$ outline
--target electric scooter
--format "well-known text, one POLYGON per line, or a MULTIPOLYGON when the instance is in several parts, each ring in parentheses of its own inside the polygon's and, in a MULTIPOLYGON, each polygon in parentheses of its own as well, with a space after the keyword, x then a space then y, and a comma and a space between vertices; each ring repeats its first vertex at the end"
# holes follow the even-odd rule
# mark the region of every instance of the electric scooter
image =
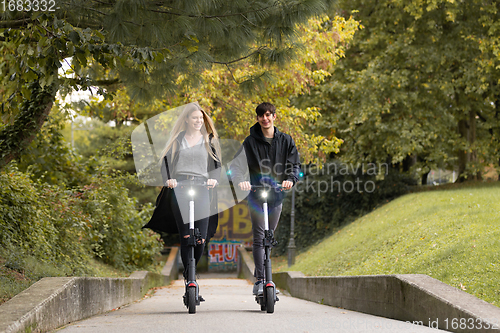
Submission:
POLYGON ((190 197, 189 206, 189 231, 188 246, 189 246, 186 283, 183 299, 185 305, 188 309, 189 314, 196 314, 196 306, 199 306, 201 301, 205 301, 199 296, 199 286, 196 280, 196 262, 194 252, 195 247, 202 239, 199 229, 194 227, 194 204, 195 188, 208 187, 206 182, 196 184, 191 180, 189 192, 188 193, 190 197))
POLYGON ((281 189, 281 185, 251 185, 252 190, 262 189, 261 196, 264 200, 263 204, 264 222, 264 235, 263 244, 265 252, 264 263, 264 268, 265 276, 263 290, 263 294, 258 294, 255 298, 256 302, 261 305, 261 311, 267 311, 267 313, 274 313, 274 305, 279 299, 276 292, 276 287, 272 279, 272 266, 270 256, 272 247, 277 245, 277 241, 274 239, 273 230, 269 230, 268 207, 267 199, 270 190, 281 189))

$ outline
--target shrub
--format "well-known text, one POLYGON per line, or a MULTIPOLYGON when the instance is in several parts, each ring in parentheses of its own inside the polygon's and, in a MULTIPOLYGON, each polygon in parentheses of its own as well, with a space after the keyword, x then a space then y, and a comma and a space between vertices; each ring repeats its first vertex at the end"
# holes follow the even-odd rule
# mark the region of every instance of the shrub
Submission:
POLYGON ((73 209, 73 203, 58 186, 32 182, 30 173, 20 173, 16 166, 11 164, 0 175, 0 223, 2 230, 0 237, 0 246, 3 247, 7 265, 23 267, 23 258, 32 257, 43 262, 57 264, 66 275, 87 273, 85 263, 90 258, 90 254, 80 240, 85 236, 87 229, 85 222, 87 217, 73 209))
POLYGON ((42 262, 55 264, 66 275, 78 275, 93 274, 87 264, 94 255, 114 266, 128 271, 146 268, 153 263, 153 257, 161 247, 156 237, 140 229, 152 212, 151 204, 139 211, 135 208, 136 201, 128 197, 128 191, 124 186, 127 176, 109 175, 103 172, 90 176, 91 184, 71 190, 39 181, 35 182, 31 179, 32 175, 20 172, 15 165, 11 164, 0 173, 0 226, 2 230, 0 237, 0 245, 4 250, 2 255, 6 260, 5 265, 20 271, 26 265, 25 258, 35 258, 42 262))
POLYGON ((140 212, 136 208, 137 200, 128 196, 128 190, 124 184, 132 175, 109 175, 103 174, 98 177, 93 177, 91 184, 82 187, 78 193, 80 199, 79 204, 83 212, 91 217, 91 223, 90 233, 88 238, 89 246, 93 253, 105 262, 118 268, 128 270, 147 267, 153 263, 154 256, 161 248, 158 238, 151 232, 140 229, 151 216, 153 208, 151 204, 145 205, 140 212))

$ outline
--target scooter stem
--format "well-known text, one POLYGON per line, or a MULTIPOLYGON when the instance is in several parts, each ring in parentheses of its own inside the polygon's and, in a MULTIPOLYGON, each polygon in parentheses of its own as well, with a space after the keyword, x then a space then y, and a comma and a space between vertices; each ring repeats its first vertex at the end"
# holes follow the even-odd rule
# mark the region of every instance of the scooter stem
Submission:
POLYGON ((263 205, 264 215, 265 229, 263 230, 269 230, 268 212, 268 207, 267 202, 264 202, 263 205))
POLYGON ((192 199, 189 203, 189 227, 190 229, 194 229, 194 202, 192 199))

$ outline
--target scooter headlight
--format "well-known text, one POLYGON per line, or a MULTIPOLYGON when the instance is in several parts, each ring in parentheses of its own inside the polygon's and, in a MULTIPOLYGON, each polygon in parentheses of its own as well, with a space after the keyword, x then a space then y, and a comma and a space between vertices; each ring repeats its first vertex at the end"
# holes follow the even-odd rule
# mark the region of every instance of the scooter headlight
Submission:
POLYGON ((265 198, 267 198, 267 194, 268 196, 267 191, 263 191, 262 193, 262 197, 265 198))
POLYGON ((192 189, 190 189, 188 193, 191 197, 193 197, 195 193, 196 192, 192 189))

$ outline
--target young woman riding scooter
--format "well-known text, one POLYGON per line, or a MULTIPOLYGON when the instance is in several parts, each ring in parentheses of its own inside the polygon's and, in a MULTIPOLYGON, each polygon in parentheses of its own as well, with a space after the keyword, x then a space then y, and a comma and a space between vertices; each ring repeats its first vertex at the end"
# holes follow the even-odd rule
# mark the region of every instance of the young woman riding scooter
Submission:
MULTIPOLYGON (((185 106, 171 132, 169 140, 161 155, 162 175, 165 185, 157 198, 155 210, 151 219, 144 227, 167 233, 180 233, 181 257, 184 268, 184 277, 187 281, 187 270, 191 246, 194 245, 194 257, 197 265, 202 255, 205 245, 215 233, 218 224, 217 203, 215 188, 220 178, 221 152, 217 133, 212 121, 205 111, 196 103, 190 103, 185 106), (197 190, 194 214, 194 227, 199 230, 199 236, 196 244, 190 244, 189 215, 190 200, 194 200, 191 195, 193 182, 206 184, 206 188, 197 190)), ((205 301, 200 295, 199 301, 205 301)))

